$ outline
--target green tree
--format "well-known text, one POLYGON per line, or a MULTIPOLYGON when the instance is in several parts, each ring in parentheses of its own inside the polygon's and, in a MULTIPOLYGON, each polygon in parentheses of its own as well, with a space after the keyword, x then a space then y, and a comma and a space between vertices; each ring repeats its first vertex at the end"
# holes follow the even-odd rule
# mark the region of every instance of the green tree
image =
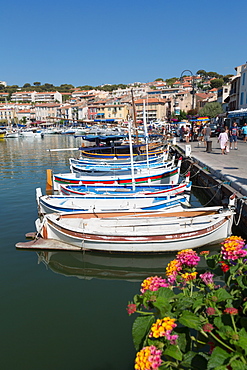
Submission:
POLYGON ((164 81, 164 79, 162 78, 159 78, 155 79, 155 81, 164 81))
POLYGON ((187 119, 187 115, 185 111, 183 110, 180 111, 180 116, 179 114, 178 118, 180 121, 183 120, 187 119))
POLYGON ((174 78, 169 78, 164 81, 168 84, 166 85, 172 86, 174 83, 175 82, 179 79, 176 77, 172 77, 174 78))
POLYGON ((46 83, 43 85, 39 87, 41 87, 43 91, 53 91, 55 88, 53 84, 46 83))
POLYGON ((25 83, 23 86, 23 88, 27 88, 31 87, 31 84, 29 83, 25 83))
POLYGON ((228 83, 231 79, 231 78, 233 75, 234 74, 230 74, 223 76, 224 84, 228 83))
POLYGON ((202 76, 200 77, 205 77, 206 79, 207 75, 207 72, 204 70, 198 70, 196 73, 196 74, 202 76))
POLYGON ((89 85, 84 85, 82 86, 78 86, 77 88, 81 90, 91 90, 95 88, 89 85))
POLYGON ((217 78, 215 79, 211 81, 210 80, 210 85, 212 89, 214 88, 218 88, 222 86, 223 86, 224 82, 224 79, 222 78, 217 78))
POLYGON ((61 84, 60 87, 57 88, 58 91, 63 92, 69 92, 74 89, 74 86, 70 84, 61 84))
POLYGON ((34 82, 33 85, 36 86, 40 86, 41 84, 41 82, 34 82))
POLYGON ((217 116, 222 113, 223 113, 223 110, 221 104, 218 102, 209 102, 208 104, 207 102, 203 108, 199 110, 199 115, 202 116, 206 116, 212 118, 216 117, 217 116))
POLYGON ((27 119, 24 115, 24 118, 23 116, 21 120, 22 124, 26 124, 27 123, 27 119))
POLYGON ((190 116, 196 116, 198 114, 198 110, 195 108, 193 109, 191 109, 187 111, 187 115, 190 116))

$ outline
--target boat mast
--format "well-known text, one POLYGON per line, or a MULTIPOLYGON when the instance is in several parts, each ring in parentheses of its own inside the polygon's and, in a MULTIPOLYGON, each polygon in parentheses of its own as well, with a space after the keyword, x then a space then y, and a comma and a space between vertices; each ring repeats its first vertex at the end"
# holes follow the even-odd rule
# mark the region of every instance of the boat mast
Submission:
POLYGON ((143 100, 143 119, 144 131, 145 137, 146 149, 147 165, 148 169, 150 170, 149 162, 148 147, 148 133, 147 129, 146 114, 145 104, 145 100, 143 100))
POLYGON ((138 144, 139 143, 138 132, 137 128, 136 115, 135 103, 134 102, 133 89, 131 89, 132 100, 133 116, 133 120, 135 129, 136 137, 136 144, 138 144))
POLYGON ((128 125, 129 141, 130 154, 131 164, 131 168, 132 184, 132 188, 134 192, 136 188, 135 183, 134 171, 133 154, 132 142, 131 127, 131 123, 129 120, 128 125))

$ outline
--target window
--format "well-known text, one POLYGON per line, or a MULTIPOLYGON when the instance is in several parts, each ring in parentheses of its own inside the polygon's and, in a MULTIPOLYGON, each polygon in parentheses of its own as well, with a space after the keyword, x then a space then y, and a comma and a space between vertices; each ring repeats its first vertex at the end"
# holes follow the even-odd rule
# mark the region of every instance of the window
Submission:
POLYGON ((240 105, 243 105, 244 99, 244 92, 241 92, 240 101, 240 105))
POLYGON ((242 85, 245 85, 245 73, 243 73, 242 78, 242 85))

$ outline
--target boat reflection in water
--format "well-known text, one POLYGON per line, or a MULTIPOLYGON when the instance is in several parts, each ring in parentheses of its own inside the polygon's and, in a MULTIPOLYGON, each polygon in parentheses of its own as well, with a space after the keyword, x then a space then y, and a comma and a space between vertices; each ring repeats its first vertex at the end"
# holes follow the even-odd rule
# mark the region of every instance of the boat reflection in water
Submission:
MULTIPOLYGON (((70 252, 64 251, 56 252, 44 250, 37 252, 39 263, 43 263, 51 270, 56 273, 69 277, 75 277, 81 279, 87 279, 89 280, 94 278, 98 279, 113 280, 123 280, 133 282, 143 281, 147 276, 156 276, 156 275, 165 277, 165 270, 169 262, 174 259, 176 255, 171 253, 164 254, 146 255, 136 256, 128 254, 113 254, 111 255, 85 251, 83 252, 70 252)), ((204 258, 202 257, 197 268, 202 269, 206 268, 206 264, 204 258)), ((219 245, 210 246, 210 251, 216 251, 219 249, 219 245)), ((196 249, 198 254, 206 248, 196 249)))

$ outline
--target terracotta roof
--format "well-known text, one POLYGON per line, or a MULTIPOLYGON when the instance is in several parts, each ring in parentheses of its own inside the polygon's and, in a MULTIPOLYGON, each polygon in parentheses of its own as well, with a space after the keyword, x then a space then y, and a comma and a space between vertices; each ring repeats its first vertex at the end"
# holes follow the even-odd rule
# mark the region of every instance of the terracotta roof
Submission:
POLYGON ((168 100, 165 99, 157 98, 150 98, 146 99, 141 99, 135 100, 135 104, 143 104, 144 102, 148 104, 153 103, 164 103, 168 100))
POLYGON ((39 95, 51 95, 57 93, 55 92, 39 92, 35 94, 39 95))
POLYGON ((200 98, 204 99, 210 96, 208 95, 210 94, 202 93, 196 93, 196 96, 200 98))

